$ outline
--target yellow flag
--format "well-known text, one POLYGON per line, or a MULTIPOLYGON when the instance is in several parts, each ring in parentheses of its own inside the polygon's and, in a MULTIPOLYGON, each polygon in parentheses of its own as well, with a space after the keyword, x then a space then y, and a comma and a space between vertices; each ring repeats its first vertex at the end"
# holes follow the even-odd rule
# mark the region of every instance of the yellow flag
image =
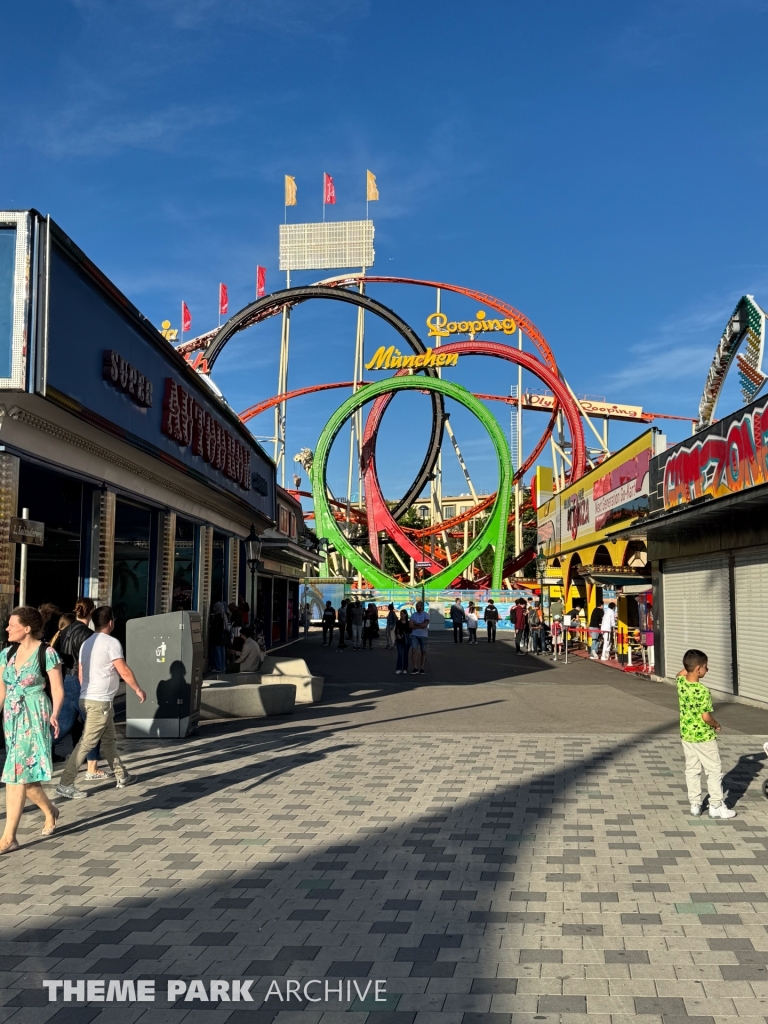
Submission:
POLYGON ((367 172, 367 201, 375 201, 379 200, 379 192, 377 187, 375 175, 369 170, 367 172))
POLYGON ((293 206, 297 205, 297 185, 294 177, 285 175, 285 206, 293 206))

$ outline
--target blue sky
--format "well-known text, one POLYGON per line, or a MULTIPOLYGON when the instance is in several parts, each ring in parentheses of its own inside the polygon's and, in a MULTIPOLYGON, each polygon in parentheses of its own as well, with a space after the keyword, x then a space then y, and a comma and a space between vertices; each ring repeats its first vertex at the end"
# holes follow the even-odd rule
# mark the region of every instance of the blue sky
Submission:
MULTIPOLYGON (((192 309, 194 333, 215 326, 217 283, 228 283, 232 312, 253 298, 255 264, 266 264, 270 289, 283 285, 277 270, 277 229, 283 217, 283 174, 295 175, 300 193, 291 220, 320 220, 322 172, 334 175, 339 201, 330 218, 363 217, 365 170, 376 172, 382 200, 370 208, 376 224, 376 272, 460 283, 500 297, 523 311, 546 335, 574 391, 694 417, 709 361, 729 313, 744 292, 768 307, 765 184, 768 161, 765 52, 768 4, 759 0, 523 4, 488 0, 482 4, 356 0, 30 0, 4 11, 6 48, 0 69, 5 148, 0 168, 1 206, 48 212, 154 322, 177 317, 182 297, 192 309)), ((314 305, 295 315, 290 386, 350 378, 355 315, 314 305)), ((215 377, 237 411, 276 391, 278 323, 272 322, 242 335, 217 363, 215 377)), ((386 494, 396 497, 421 459, 420 439, 428 424, 425 398, 399 395, 382 432, 380 466, 386 494)), ((315 441, 342 391, 295 402, 289 413, 288 456, 315 441)), ((483 432, 457 410, 453 422, 478 488, 495 488, 494 458, 483 432)), ((471 359, 451 376, 479 392, 506 393, 514 372, 496 361, 471 359)), ((382 287, 371 291, 420 329, 432 307, 432 293, 382 287)), ((452 317, 473 316, 475 305, 459 298, 445 301, 452 317)), ((532 444, 545 421, 533 414, 526 419, 526 445, 532 444)), ((455 462, 446 459, 446 489, 462 483, 455 462)), ((631 439, 633 427, 611 427, 614 447, 631 439)), ((341 455, 334 461, 335 490, 346 487, 341 455)), ((671 424, 670 440, 686 435, 685 424, 671 424)), ((732 387, 720 415, 737 401, 732 387)), ((384 334, 371 326, 369 348, 384 334)), ((269 434, 271 417, 253 427, 269 434)), ((323 275, 300 274, 297 284, 323 275)), ((494 407, 506 428, 509 415, 494 407)))

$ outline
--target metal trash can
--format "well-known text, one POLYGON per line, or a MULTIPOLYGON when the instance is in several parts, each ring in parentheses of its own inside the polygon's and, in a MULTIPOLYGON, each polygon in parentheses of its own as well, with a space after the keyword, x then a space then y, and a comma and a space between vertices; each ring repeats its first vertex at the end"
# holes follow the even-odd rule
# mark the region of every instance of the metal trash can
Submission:
POLYGON ((132 689, 126 689, 126 737, 185 737, 195 730, 199 722, 204 663, 204 652, 201 615, 197 612, 178 611, 129 620, 126 625, 126 659, 148 697, 142 705, 132 689))

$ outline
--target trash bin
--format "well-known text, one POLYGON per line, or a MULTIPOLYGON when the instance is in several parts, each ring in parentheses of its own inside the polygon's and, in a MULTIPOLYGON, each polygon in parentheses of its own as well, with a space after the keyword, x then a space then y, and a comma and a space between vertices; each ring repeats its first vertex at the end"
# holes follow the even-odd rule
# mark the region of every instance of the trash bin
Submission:
POLYGON ((126 625, 126 658, 147 698, 142 705, 131 688, 126 689, 126 736, 131 738, 150 737, 185 737, 196 729, 200 716, 200 705, 204 663, 204 653, 201 616, 198 612, 178 611, 129 620, 126 625))

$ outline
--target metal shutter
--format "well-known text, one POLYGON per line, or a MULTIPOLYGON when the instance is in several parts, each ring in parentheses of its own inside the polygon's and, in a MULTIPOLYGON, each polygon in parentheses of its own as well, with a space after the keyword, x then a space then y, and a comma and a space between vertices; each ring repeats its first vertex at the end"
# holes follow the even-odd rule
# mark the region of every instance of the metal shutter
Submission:
POLYGON ((663 564, 663 616, 662 631, 663 635, 665 675, 672 678, 682 667, 682 657, 687 649, 696 648, 705 652, 709 660, 709 670, 704 683, 712 689, 732 693, 732 660, 728 566, 728 555, 716 555, 691 558, 665 560, 663 564))
POLYGON ((735 555, 734 575, 735 591, 735 610, 738 666, 739 672, 739 695, 749 698, 768 702, 768 632, 765 625, 765 596, 768 591, 768 546, 743 550, 735 555))

